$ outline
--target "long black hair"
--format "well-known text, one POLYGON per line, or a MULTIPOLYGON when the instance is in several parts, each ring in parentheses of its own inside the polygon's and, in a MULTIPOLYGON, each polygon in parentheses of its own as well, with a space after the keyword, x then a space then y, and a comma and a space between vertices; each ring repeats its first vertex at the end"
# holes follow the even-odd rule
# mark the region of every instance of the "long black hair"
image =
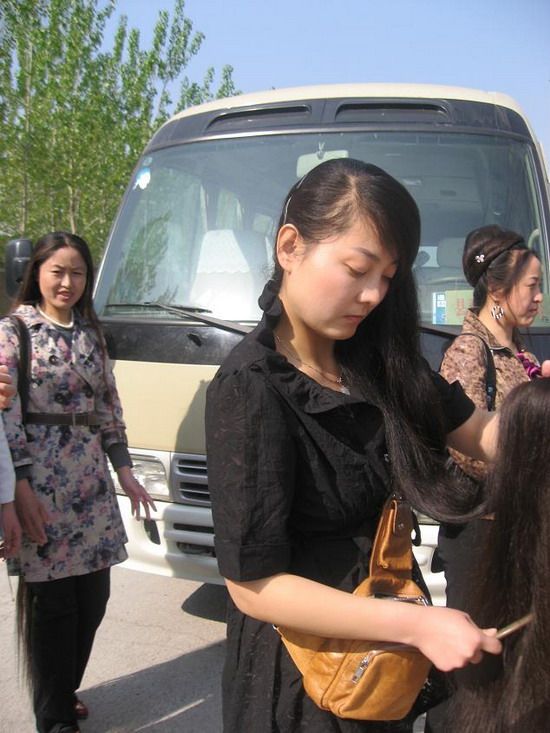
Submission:
POLYGON ((550 421, 550 379, 542 378, 516 386, 505 399, 500 414, 499 441, 496 460, 487 477, 487 508, 495 513, 485 543, 471 556, 472 566, 478 568, 477 584, 469 589, 469 598, 466 607, 475 622, 483 628, 503 626, 529 613, 534 613, 534 621, 521 631, 503 641, 504 649, 502 657, 484 661, 479 667, 472 667, 456 675, 459 686, 452 702, 449 730, 464 733, 489 733, 539 731, 547 730, 550 717, 550 635, 547 627, 550 616, 550 592, 547 585, 550 572, 550 442, 548 436, 550 421))
POLYGON ((34 245, 32 255, 27 267, 21 284, 12 306, 12 311, 22 304, 34 305, 40 302, 42 296, 39 287, 38 275, 41 266, 58 250, 67 247, 74 249, 81 255, 86 267, 86 278, 85 287, 82 295, 74 307, 81 316, 97 329, 99 324, 92 302, 94 278, 94 266, 89 246, 83 238, 75 234, 63 231, 56 231, 47 234, 38 239, 34 245))
MULTIPOLYGON (((356 221, 362 219, 373 224, 382 244, 399 260, 397 270, 384 299, 362 323, 352 338, 336 343, 335 352, 344 369, 348 382, 377 404, 384 416, 387 442, 396 487, 405 495, 414 507, 440 519, 453 520, 457 515, 469 513, 471 506, 470 491, 448 488, 451 481, 445 470, 445 431, 443 414, 433 375, 420 352, 418 302, 412 267, 420 245, 420 216, 415 201, 403 185, 382 169, 358 160, 344 158, 327 161, 316 167, 294 185, 286 198, 279 223, 279 229, 286 224, 294 225, 307 245, 325 238, 343 233, 356 221)), ((280 287, 283 275, 275 249, 273 281, 280 287)))
MULTIPOLYGON (((56 251, 66 247, 74 249, 79 253, 85 263, 86 271, 86 280, 83 293, 74 308, 80 316, 94 331, 101 351, 105 377, 105 364, 107 357, 107 351, 101 327, 93 305, 94 265, 90 249, 86 241, 81 237, 75 234, 63 231, 56 231, 46 234, 38 239, 33 247, 32 255, 26 269, 22 282, 11 307, 10 312, 15 311, 21 304, 34 305, 40 303, 42 296, 39 286, 39 269, 56 251)), ((111 400, 110 392, 107 399, 111 400)))
MULTIPOLYGON (((74 307, 80 316, 94 331, 102 356, 102 365, 105 382, 107 385, 106 368, 107 352, 99 321, 95 312, 92 299, 94 278, 94 266, 89 246, 83 238, 75 234, 63 231, 56 231, 47 234, 38 239, 33 248, 33 252, 21 284, 10 311, 15 311, 20 304, 35 305, 40 303, 42 296, 39 286, 39 269, 57 251, 66 247, 73 248, 81 255, 86 267, 86 281, 82 295, 74 307)), ((33 599, 24 578, 20 576, 17 597, 17 622, 19 649, 19 661, 22 675, 32 689, 32 655, 31 632, 33 599)), ((110 405, 114 421, 114 407, 111 393, 107 390, 106 397, 110 405)))

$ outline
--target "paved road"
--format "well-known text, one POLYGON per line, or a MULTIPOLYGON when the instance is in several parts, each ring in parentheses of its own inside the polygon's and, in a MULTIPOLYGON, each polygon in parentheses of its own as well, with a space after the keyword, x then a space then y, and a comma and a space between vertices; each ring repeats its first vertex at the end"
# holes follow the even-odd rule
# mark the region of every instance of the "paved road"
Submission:
MULTIPOLYGON (((221 732, 220 713, 220 675, 224 652, 224 627, 225 588, 140 573, 116 566, 112 573, 112 593, 106 617, 98 633, 91 660, 84 678, 81 695, 91 709, 90 718, 81 725, 82 733, 216 733, 221 732)), ((14 607, 4 566, 0 565, 0 655, 2 669, 0 687, 0 733, 33 733, 35 729, 27 694, 19 682, 16 670, 14 639, 14 607)))
MULTIPOLYGON (((220 676, 224 653, 224 634, 225 588, 136 572, 118 566, 113 569, 111 598, 106 617, 98 633, 92 657, 83 682, 81 695, 91 710, 90 718, 81 724, 82 733, 221 733, 220 710, 220 676)), ((27 694, 17 677, 14 638, 14 604, 4 566, 0 565, 0 657, 2 669, 0 676, 0 733, 34 733, 33 719, 27 694)), ((414 730, 418 733, 424 729, 420 721, 414 730)))

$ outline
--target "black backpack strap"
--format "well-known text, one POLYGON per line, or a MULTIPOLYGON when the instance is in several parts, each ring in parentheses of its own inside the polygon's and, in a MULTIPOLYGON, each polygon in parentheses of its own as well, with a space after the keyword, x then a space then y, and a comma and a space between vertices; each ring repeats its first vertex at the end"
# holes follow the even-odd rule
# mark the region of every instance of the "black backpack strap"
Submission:
POLYGON ((487 410, 491 412, 495 410, 496 393, 497 389, 496 376, 496 370, 492 350, 483 338, 477 334, 473 333, 461 333, 456 338, 468 336, 472 336, 479 339, 484 346, 486 357, 486 386, 485 384, 487 410))
POLYGON ((22 421, 25 425, 28 410, 30 382, 31 374, 31 353, 30 336, 26 325, 22 319, 15 315, 10 315, 9 318, 18 334, 19 342, 18 381, 18 391, 21 405, 22 421))
POLYGON ((486 385, 487 407, 488 411, 494 411, 495 409, 496 394, 497 390, 496 375, 496 371, 493 354, 491 349, 486 342, 482 339, 485 348, 487 369, 486 376, 486 385))

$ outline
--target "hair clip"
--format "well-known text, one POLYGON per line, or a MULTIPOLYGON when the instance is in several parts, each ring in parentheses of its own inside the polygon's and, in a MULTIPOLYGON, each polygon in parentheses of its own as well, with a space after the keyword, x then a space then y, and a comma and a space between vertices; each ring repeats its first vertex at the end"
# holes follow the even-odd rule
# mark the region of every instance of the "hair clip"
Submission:
POLYGON ((285 204, 283 214, 283 225, 286 224, 287 220, 288 213, 288 209, 290 202, 291 196, 289 196, 285 204))
MULTIPOLYGON (((283 214, 283 225, 287 223, 287 219, 289 206, 292 196, 292 194, 288 196, 285 204, 283 214)), ((302 185, 304 181, 308 174, 309 173, 305 173, 302 177, 295 185, 293 188, 293 193, 299 189, 302 185)))
POLYGON ((480 254, 475 256, 475 261, 478 263, 483 263, 485 259, 485 257, 484 253, 482 253, 480 254))

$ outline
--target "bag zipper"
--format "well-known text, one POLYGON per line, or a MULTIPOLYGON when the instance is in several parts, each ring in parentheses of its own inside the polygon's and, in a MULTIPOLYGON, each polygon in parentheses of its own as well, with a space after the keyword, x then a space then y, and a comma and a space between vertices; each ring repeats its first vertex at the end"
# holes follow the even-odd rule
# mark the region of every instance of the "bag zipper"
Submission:
POLYGON ((416 647, 410 645, 398 643, 386 643, 382 642, 379 648, 371 650, 360 662, 351 679, 352 684, 357 684, 374 658, 375 657, 382 653, 388 652, 419 651, 416 647))
POLYGON ((391 600, 402 602, 408 602, 415 603, 419 605, 429 606, 430 604, 426 597, 422 595, 416 596, 411 596, 399 595, 387 593, 375 593, 374 597, 378 599, 391 600))
POLYGON ((374 652, 370 652, 368 656, 364 657, 359 664, 356 670, 351 679, 352 684, 357 684, 360 680, 371 661, 374 654, 374 652))

